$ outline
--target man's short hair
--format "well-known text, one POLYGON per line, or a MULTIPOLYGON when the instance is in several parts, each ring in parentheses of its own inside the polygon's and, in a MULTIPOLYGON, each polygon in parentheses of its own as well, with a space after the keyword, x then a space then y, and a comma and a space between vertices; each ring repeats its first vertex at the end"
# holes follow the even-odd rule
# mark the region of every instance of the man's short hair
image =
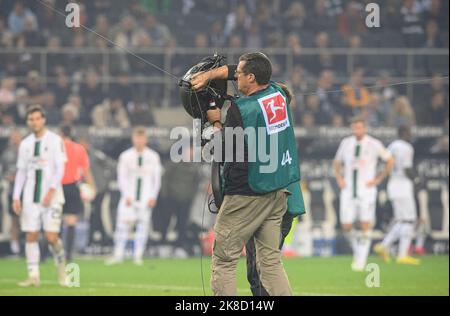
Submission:
POLYGON ((366 121, 363 117, 358 115, 359 116, 356 116, 352 117, 351 122, 351 124, 360 123, 364 123, 362 124, 366 125, 366 121))
POLYGON ((254 53, 247 53, 240 56, 239 61, 246 61, 242 69, 245 74, 254 74, 256 81, 259 85, 264 85, 269 83, 272 73, 272 66, 270 61, 267 56, 259 52, 254 53))
POLYGON ((133 135, 145 136, 149 136, 147 134, 147 132, 146 128, 142 126, 137 126, 139 127, 135 127, 132 132, 133 135))
POLYGON ((27 120, 29 115, 37 112, 41 113, 42 117, 44 117, 45 119, 46 115, 45 112, 42 106, 38 105, 32 105, 27 109, 26 114, 26 115, 27 120))

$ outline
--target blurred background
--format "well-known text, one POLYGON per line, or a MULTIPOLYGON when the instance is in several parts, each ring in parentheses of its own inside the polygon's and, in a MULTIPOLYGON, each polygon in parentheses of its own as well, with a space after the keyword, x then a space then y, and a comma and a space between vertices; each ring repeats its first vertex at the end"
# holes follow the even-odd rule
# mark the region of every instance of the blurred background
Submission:
MULTIPOLYGON (((77 227, 77 250, 79 254, 97 255, 110 253, 119 193, 116 182, 116 163, 119 154, 130 146, 130 134, 132 126, 143 125, 149 128, 150 146, 160 153, 165 168, 160 196, 152 217, 152 227, 147 256, 185 257, 209 253, 214 216, 204 209, 209 180, 209 164, 172 163, 169 158, 171 128, 175 126, 192 127, 192 121, 181 106, 176 79, 170 75, 181 76, 202 58, 217 52, 226 56, 229 63, 236 63, 242 52, 263 51, 273 61, 273 79, 287 84, 296 96, 292 106, 308 214, 299 220, 289 245, 297 256, 331 256, 349 251, 338 227, 338 189, 333 177, 331 163, 340 140, 351 132, 348 127, 351 115, 362 114, 370 124, 370 133, 381 139, 386 146, 396 137, 396 126, 407 124, 413 128, 416 168, 421 179, 416 196, 426 238, 426 252, 448 254, 449 228, 448 189, 449 119, 448 73, 449 69, 448 0, 388 0, 380 2, 380 28, 368 28, 365 23, 367 1, 333 0, 272 1, 178 0, 90 0, 68 1, 80 4, 81 23, 95 32, 82 28, 65 27, 65 18, 49 7, 64 13, 67 1, 52 0, 26 1, 0 0, 0 256, 10 254, 9 242, 16 225, 8 210, 8 193, 11 188, 14 161, 9 158, 27 131, 24 119, 26 106, 39 103, 47 110, 47 124, 56 129, 63 124, 73 125, 77 138, 88 150, 98 191, 97 199, 86 205, 84 215, 77 227), (355 90, 360 97, 354 100, 347 94, 355 90), (137 57, 110 43, 112 42, 133 52, 137 57), (146 63, 143 59, 163 69, 167 74, 146 63)), ((392 213, 383 184, 379 190, 375 239, 380 239, 390 224, 392 213)))

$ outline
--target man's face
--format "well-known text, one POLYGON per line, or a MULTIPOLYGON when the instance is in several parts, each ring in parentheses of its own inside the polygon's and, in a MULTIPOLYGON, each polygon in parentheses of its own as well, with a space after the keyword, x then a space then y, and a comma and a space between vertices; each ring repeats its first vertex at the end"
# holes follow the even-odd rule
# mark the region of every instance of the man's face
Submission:
POLYGON ((38 112, 34 112, 30 114, 29 114, 27 118, 27 124, 30 130, 34 133, 38 133, 43 130, 46 121, 45 118, 42 113, 38 112))
POLYGON ((252 74, 246 74, 243 72, 243 68, 245 64, 245 61, 240 61, 237 67, 235 75, 237 79, 238 89, 241 92, 245 95, 247 95, 250 86, 254 81, 254 75, 252 74))
POLYGON ((139 134, 135 133, 134 135, 133 133, 132 140, 133 146, 138 149, 142 149, 146 146, 147 142, 147 136, 143 134, 139 134))
POLYGON ((354 122, 356 123, 352 123, 351 127, 353 135, 358 139, 359 139, 363 138, 366 133, 366 127, 364 123, 362 122, 354 122))

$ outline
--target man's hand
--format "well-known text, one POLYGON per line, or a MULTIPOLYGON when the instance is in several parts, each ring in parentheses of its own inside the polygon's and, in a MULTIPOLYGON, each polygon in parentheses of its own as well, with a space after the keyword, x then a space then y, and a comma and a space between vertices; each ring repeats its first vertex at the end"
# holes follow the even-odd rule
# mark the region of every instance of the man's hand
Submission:
POLYGON ((131 207, 132 205, 132 199, 130 198, 126 198, 125 200, 125 204, 127 207, 131 207))
POLYGON ((193 74, 191 78, 191 85, 193 90, 199 90, 205 87, 209 82, 209 81, 217 79, 227 79, 228 77, 228 67, 229 66, 225 65, 217 68, 212 69, 212 70, 200 72, 193 74))
POLYGON ((198 91, 196 90, 200 90, 206 86, 208 86, 207 85, 211 79, 210 72, 208 71, 201 71, 203 72, 199 72, 192 75, 191 80, 192 89, 198 91))
POLYGON ((372 180, 371 180, 366 183, 367 187, 373 187, 378 186, 381 182, 383 180, 378 179, 380 178, 376 178, 372 180))
POLYGON ((42 202, 42 204, 44 207, 48 207, 50 205, 51 201, 53 198, 55 191, 54 187, 53 189, 52 187, 47 193, 44 198, 42 202))
POLYGON ((282 89, 285 93, 287 97, 287 101, 290 105, 293 98, 292 92, 291 92, 285 84, 278 82, 277 83, 282 89))
POLYGON ((221 120, 221 110, 218 108, 210 110, 207 111, 207 117, 209 122, 212 123, 216 122, 221 120))
POLYGON ((337 182, 337 183, 340 189, 344 189, 347 185, 345 179, 342 177, 338 177, 336 178, 337 182))
POLYGON ((150 199, 147 204, 149 208, 153 208, 152 209, 156 206, 157 202, 156 199, 150 199))
POLYGON ((20 215, 22 209, 21 206, 21 201, 19 200, 13 200, 13 205, 12 203, 13 211, 18 215, 20 215))

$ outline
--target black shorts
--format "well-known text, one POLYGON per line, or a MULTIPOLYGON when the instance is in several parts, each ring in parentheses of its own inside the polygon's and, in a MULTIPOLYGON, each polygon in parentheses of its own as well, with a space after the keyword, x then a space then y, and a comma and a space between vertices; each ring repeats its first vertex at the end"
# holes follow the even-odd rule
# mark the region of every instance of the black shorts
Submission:
POLYGON ((78 186, 76 182, 71 184, 67 184, 63 185, 63 189, 65 200, 65 202, 63 208, 63 214, 66 215, 70 214, 77 215, 83 213, 84 209, 83 203, 80 196, 80 191, 78 186))

